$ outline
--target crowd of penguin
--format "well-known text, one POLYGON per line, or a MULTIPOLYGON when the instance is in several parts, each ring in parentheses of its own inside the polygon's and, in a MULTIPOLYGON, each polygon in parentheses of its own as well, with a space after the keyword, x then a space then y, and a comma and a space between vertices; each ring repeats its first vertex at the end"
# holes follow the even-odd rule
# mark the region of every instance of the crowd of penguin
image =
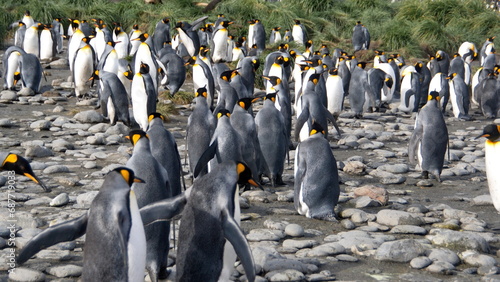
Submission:
MULTIPOLYGON (((444 114, 451 108, 454 118, 471 120, 469 112, 471 101, 479 107, 486 118, 498 117, 500 110, 498 72, 493 37, 487 39, 479 51, 473 43, 465 42, 452 57, 440 50, 427 61, 408 65, 401 55, 376 50, 372 68, 366 70, 367 62, 358 62, 355 55, 323 45, 316 51, 299 19, 282 36, 280 27, 273 27, 268 37, 262 22, 256 18, 249 21, 248 34, 237 39, 228 32, 233 22, 220 14, 214 23, 207 23, 208 17, 171 24, 167 17, 159 21, 152 35, 141 32, 136 24, 128 34, 118 22, 112 30, 99 18, 92 23, 84 20, 70 19, 68 29, 64 30, 61 18, 49 24, 36 23, 27 11, 22 19, 11 26, 16 29, 14 45, 6 50, 3 60, 4 89, 16 89, 18 81, 37 94, 43 78, 42 62, 60 56, 67 56, 77 99, 83 99, 92 95, 90 89, 96 80, 101 113, 113 124, 122 122, 132 128, 128 137, 133 146, 132 155, 124 167, 117 168, 108 174, 88 213, 79 218, 49 228, 32 239, 20 252, 17 260, 20 265, 40 250, 56 243, 75 239, 86 234, 82 281, 143 281, 145 268, 152 281, 166 278, 170 228, 169 221, 181 215, 176 261, 176 279, 180 281, 229 281, 237 255, 243 264, 248 281, 253 281, 256 275, 251 251, 239 224, 239 190, 261 188, 266 177, 273 188, 283 184, 282 174, 290 151, 295 150, 294 173, 294 205, 298 213, 307 217, 330 221, 337 220, 334 211, 340 192, 337 164, 328 141, 329 121, 337 135, 342 136, 336 121, 347 105, 355 117, 362 118, 364 112, 385 110, 389 104, 399 100, 399 112, 418 112, 408 151, 410 162, 419 164, 425 178, 431 173, 439 182, 448 143, 448 135, 444 114), (191 188, 184 187, 182 166, 174 136, 164 127, 162 114, 155 113, 159 88, 164 87, 174 96, 185 82, 188 68, 192 73, 194 98, 192 112, 188 119, 186 139, 190 173, 195 177, 191 188), (269 44, 279 45, 277 50, 265 56, 262 77, 255 76, 260 64, 259 57, 269 44), (479 58, 481 67, 472 75, 471 63, 479 58), (265 90, 255 89, 255 81, 263 79, 265 90), (263 106, 256 112, 251 105, 263 99, 263 106), (66 49, 62 48, 64 38, 70 39, 66 49), (296 42, 297 49, 288 48, 291 41, 296 42), (238 66, 231 70, 228 63, 234 63, 238 66)), ((500 211, 500 182, 494 171, 498 166, 500 126, 488 125, 480 137, 486 137, 486 159, 488 183, 495 207, 500 211)), ((3 169, 26 175, 47 189, 33 173, 25 159, 14 154, 0 153, 3 169)), ((370 33, 359 20, 353 29, 353 52, 370 49, 370 33)))

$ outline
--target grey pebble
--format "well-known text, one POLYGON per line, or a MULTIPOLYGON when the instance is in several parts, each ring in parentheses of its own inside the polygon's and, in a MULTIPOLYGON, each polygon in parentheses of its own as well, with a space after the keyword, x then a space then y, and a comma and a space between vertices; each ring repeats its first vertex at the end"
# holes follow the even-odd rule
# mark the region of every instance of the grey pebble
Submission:
POLYGON ((246 235, 247 240, 252 241, 278 241, 281 239, 285 237, 285 236, 284 232, 279 230, 263 229, 252 229, 249 234, 246 235))
POLYGON ((47 273, 60 278, 71 277, 76 277, 81 276, 82 272, 82 267, 80 266, 70 264, 68 265, 64 265, 52 267, 48 268, 45 270, 47 273))
POLYGON ((419 243, 415 240, 411 239, 404 239, 400 240, 388 242, 383 243, 377 250, 374 259, 384 261, 405 262, 409 262, 416 257, 421 256, 425 253, 425 248, 419 243))
POLYGON ((38 146, 31 146, 26 149, 25 156, 28 157, 33 157, 40 158, 47 157, 55 155, 54 154, 50 149, 44 146, 40 146, 36 145, 38 146))
POLYGON ((17 267, 13 272, 9 273, 9 280, 14 281, 32 282, 41 281, 45 281, 46 277, 41 271, 39 271, 23 267, 17 267))
POLYGON ((90 205, 95 197, 98 193, 98 191, 91 191, 78 195, 76 201, 78 206, 84 207, 86 208, 90 207, 90 205))
POLYGON ((101 114, 94 110, 87 110, 77 113, 74 117, 74 119, 82 123, 100 123, 103 121, 103 117, 101 114))
POLYGON ((408 234, 425 235, 427 234, 427 230, 424 228, 419 226, 411 225, 400 225, 393 227, 390 231, 390 233, 397 234, 408 234))
POLYGON ((52 207, 58 207, 63 206, 69 203, 69 197, 67 193, 61 193, 52 200, 50 201, 49 205, 52 207))
POLYGON ((426 268, 426 270, 432 273, 447 274, 453 274, 449 271, 455 270, 455 266, 454 265, 444 261, 434 261, 433 263, 426 268))
POLYGON ((479 251, 484 253, 488 253, 490 249, 488 242, 484 238, 479 235, 475 233, 466 231, 462 232, 446 229, 431 229, 426 237, 428 239, 435 245, 445 247, 457 251, 474 250, 479 251))
POLYGON ((418 226, 424 224, 424 221, 421 216, 403 211, 393 210, 383 209, 385 210, 380 210, 377 214, 377 222, 383 225, 393 226, 402 225, 416 225, 418 226))
POLYGON ((434 248, 430 250, 429 249, 427 257, 433 261, 445 261, 453 265, 458 265, 461 261, 459 257, 454 251, 444 248, 434 248))
POLYGON ((266 274, 265 277, 269 281, 302 281, 305 279, 305 275, 302 273, 296 270, 290 269, 286 269, 288 270, 280 271, 273 271, 266 274))
POLYGON ((303 227, 297 224, 290 224, 288 225, 287 225, 284 231, 285 231, 285 234, 294 237, 300 237, 304 236, 304 231, 303 227))
POLYGON ((410 261, 410 266, 415 269, 422 269, 428 266, 434 262, 429 258, 425 256, 420 256, 415 258, 410 261))
POLYGON ((43 174, 48 174, 61 173, 65 173, 70 172, 69 168, 67 166, 63 165, 52 165, 50 166, 49 166, 43 170, 43 174))
POLYGON ((283 247, 288 248, 294 248, 299 249, 310 248, 319 244, 318 243, 316 240, 301 240, 287 239, 283 241, 283 247))

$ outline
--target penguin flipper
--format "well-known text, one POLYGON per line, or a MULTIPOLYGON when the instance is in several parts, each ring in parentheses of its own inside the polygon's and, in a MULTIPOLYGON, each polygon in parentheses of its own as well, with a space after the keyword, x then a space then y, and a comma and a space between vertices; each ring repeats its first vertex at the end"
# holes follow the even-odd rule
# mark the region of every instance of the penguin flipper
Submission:
POLYGON ((77 218, 48 228, 32 238, 20 252, 17 258, 16 262, 21 265, 41 250, 62 242, 72 241, 82 236, 86 233, 88 219, 88 215, 86 212, 85 214, 77 218))
POLYGON ((305 122, 307 122, 307 121, 309 117, 309 108, 307 107, 305 107, 299 117, 297 118, 295 131, 295 135, 294 137, 297 142, 299 139, 300 132, 305 122))
POLYGON ((415 162, 417 158, 418 147, 422 139, 423 131, 423 127, 418 125, 417 125, 411 137, 409 142, 408 155, 410 164, 415 164, 415 162))
POLYGON ((217 146, 218 146, 217 139, 215 139, 212 143, 205 151, 200 158, 196 164, 193 174, 194 178, 195 178, 199 175, 202 170, 208 163, 211 159, 213 159, 216 154, 217 146))
POLYGON ((238 224, 236 222, 230 215, 229 211, 226 209, 222 209, 222 227, 224 232, 224 236, 232 245, 237 255, 241 261, 243 265, 247 279, 251 282, 255 280, 255 267, 252 254, 250 248, 246 239, 238 224))
POLYGON ((197 19, 191 23, 191 30, 193 31, 197 31, 202 23, 208 18, 208 16, 204 16, 202 17, 197 19))
POLYGON ((183 193, 175 197, 169 198, 155 202, 151 204, 147 205, 140 209, 141 216, 144 226, 151 224, 158 221, 169 221, 181 213, 187 201, 187 196, 183 193))

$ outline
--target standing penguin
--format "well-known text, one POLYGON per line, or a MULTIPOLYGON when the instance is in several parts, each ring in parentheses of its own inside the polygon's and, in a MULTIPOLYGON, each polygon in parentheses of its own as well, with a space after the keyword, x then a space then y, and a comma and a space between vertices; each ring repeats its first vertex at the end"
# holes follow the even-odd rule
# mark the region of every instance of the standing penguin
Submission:
POLYGON ((209 66, 204 62, 197 56, 192 56, 185 65, 192 65, 193 81, 194 91, 201 88, 206 88, 208 96, 207 97, 207 101, 210 109, 214 108, 213 107, 215 96, 215 83, 213 74, 209 66))
POLYGON ((476 89, 476 94, 479 101, 480 108, 484 116, 489 119, 495 118, 500 116, 500 103, 498 75, 496 73, 492 73, 482 80, 476 89))
POLYGON ((55 18, 52 22, 52 29, 54 33, 55 37, 56 45, 56 49, 57 53, 61 53, 63 49, 63 48, 64 28, 62 22, 62 18, 55 18))
POLYGON ((432 78, 430 70, 427 67, 423 62, 419 61, 418 62, 414 64, 415 69, 420 75, 420 80, 421 84, 420 91, 420 98, 419 105, 421 106, 425 105, 429 91, 430 81, 431 83, 432 78))
POLYGON ((428 97, 428 102, 419 112, 416 118, 415 129, 410 139, 408 153, 410 163, 414 164, 417 159, 424 178, 428 178, 429 173, 433 174, 440 183, 441 181, 440 175, 443 168, 444 159, 449 139, 447 127, 442 113, 439 108, 439 93, 433 90, 428 97))
POLYGON ((143 281, 146 258, 146 241, 144 229, 134 190, 130 188, 134 183, 143 181, 136 177, 131 169, 120 167, 108 173, 98 193, 92 202, 89 212, 77 218, 48 228, 31 239, 21 251, 17 259, 17 263, 22 264, 39 251, 60 242, 71 241, 86 234, 85 241, 82 274, 82 281, 143 281))
POLYGON ((449 54, 441 50, 438 50, 435 57, 439 66, 440 71, 446 74, 447 73, 449 73, 450 59, 449 54))
POLYGON ((402 79, 401 86, 401 97, 400 104, 398 108, 400 110, 407 113, 412 112, 417 112, 419 107, 420 101, 421 89, 420 75, 413 66, 407 66, 403 71, 401 75, 402 79))
POLYGON ((173 50, 163 54, 159 59, 163 64, 166 68, 166 76, 167 78, 165 87, 170 91, 170 95, 172 96, 176 94, 184 83, 186 78, 186 69, 184 66, 184 62, 181 57, 179 57, 173 50))
POLYGON ((255 281, 255 268, 250 248, 240 227, 235 217, 238 195, 236 185, 248 183, 257 186, 257 183, 253 179, 249 168, 244 164, 227 161, 220 164, 209 173, 194 180, 192 189, 182 215, 182 219, 179 229, 179 242, 176 260, 176 281, 227 281, 228 277, 222 277, 223 265, 227 255, 224 251, 224 245, 227 244, 226 239, 230 242, 243 265, 248 281, 255 281))
POLYGON ((495 36, 494 36, 486 39, 482 46, 480 50, 480 60, 481 66, 483 66, 484 60, 488 54, 489 54, 493 51, 495 51, 494 42, 495 36))
POLYGON ((264 51, 265 47, 266 39, 266 34, 265 29, 260 20, 258 19, 254 19, 250 21, 250 23, 248 41, 248 43, 252 42, 257 45, 257 48, 259 52, 260 52, 264 51), (252 39, 250 36, 250 32, 251 28, 253 30, 252 39))
POLYGON ((132 29, 129 34, 130 46, 129 56, 134 56, 138 48, 141 43, 141 41, 136 39, 138 38, 143 34, 141 30, 139 28, 137 24, 134 24, 132 29))
POLYGON ((351 79, 349 85, 349 93, 348 97, 351 110, 356 118, 361 118, 363 113, 363 107, 365 103, 365 94, 368 90, 368 78, 367 73, 364 69, 365 64, 359 63, 353 70, 351 74, 351 79))
POLYGON ((157 22, 153 35, 153 40, 155 53, 157 53, 163 48, 163 44, 166 42, 170 42, 171 41, 170 30, 170 18, 166 17, 157 22))
POLYGON ((292 33, 293 41, 300 45, 303 45, 303 47, 308 40, 308 38, 306 30, 304 26, 299 19, 294 19, 295 24, 293 25, 292 29, 292 33))
POLYGON ((231 113, 235 105, 239 98, 244 98, 237 95, 239 94, 237 91, 231 84, 231 79, 234 71, 229 70, 223 72, 218 79, 220 89, 216 107, 213 112, 217 113, 221 109, 225 109, 231 113))
POLYGON ((289 140, 287 137, 283 115, 276 109, 275 105, 276 93, 267 94, 264 99, 264 104, 261 110, 256 114, 255 119, 260 146, 266 165, 263 172, 270 180, 272 186, 283 185, 285 184, 282 179, 282 175, 284 168, 284 164, 288 148, 289 140))
POLYGON ((98 93, 102 115, 109 118, 111 124, 115 125, 118 121, 122 121, 126 125, 130 126, 129 107, 129 99, 125 87, 116 74, 109 72, 96 70, 93 75, 92 79, 99 79, 98 93))
POLYGON ((151 78, 155 92, 158 90, 158 64, 155 56, 153 47, 150 45, 152 42, 148 34, 147 33, 140 36, 138 40, 142 41, 141 42, 134 56, 133 71, 138 72, 142 64, 145 64, 149 66, 149 75, 151 78))
POLYGON ((228 28, 230 24, 234 23, 230 21, 222 21, 215 29, 211 42, 210 47, 212 51, 212 58, 214 63, 226 62, 231 60, 228 60, 228 43, 227 45, 228 37, 228 28))
POLYGON ((360 22, 362 21, 357 21, 356 24, 353 29, 352 36, 352 42, 354 50, 354 52, 361 50, 365 50, 369 49, 370 43, 370 35, 368 29, 360 22))
POLYGON ((294 193, 294 205, 299 214, 312 218, 336 222, 334 208, 338 202, 340 192, 338 172, 335 158, 328 142, 324 137, 325 132, 318 123, 313 123, 309 138, 299 143, 296 149, 294 171, 295 176, 294 193))
POLYGON ((258 138, 256 124, 253 116, 249 113, 252 103, 260 98, 252 98, 248 97, 239 99, 230 117, 230 121, 233 128, 239 133, 242 144, 242 159, 249 167, 253 175, 258 175, 258 170, 260 166, 261 155, 260 146, 258 138))
MULTIPOLYGON (((73 68, 72 73, 73 77, 73 81, 75 85, 75 94, 77 98, 79 98, 85 95, 89 89, 86 83, 91 76, 93 75, 95 68, 94 64, 95 60, 95 53, 92 47, 88 43, 90 39, 88 37, 84 37, 81 41, 79 47, 74 56, 73 63, 73 68)), ((72 40, 77 39, 73 37, 72 40)))
POLYGON ((39 31, 43 29, 43 24, 39 23, 38 25, 33 25, 30 27, 26 29, 25 35, 23 43, 23 48, 26 52, 27 53, 33 54, 37 57, 39 58, 40 53, 40 42, 39 31))
POLYGON ((57 51, 57 44, 55 34, 52 30, 50 25, 43 25, 39 28, 41 29, 39 37, 40 44, 39 47, 39 56, 40 60, 44 61, 48 61, 52 59, 56 55, 57 51))
POLYGON ((484 127, 482 135, 481 135, 476 138, 483 137, 488 138, 485 142, 485 154, 486 176, 487 177, 489 190, 495 209, 500 212, 500 181, 498 172, 498 168, 500 165, 500 127, 494 124, 490 124, 484 127))
POLYGON ((50 192, 50 190, 34 173, 28 161, 24 158, 18 155, 13 153, 3 152, 0 151, 0 170, 6 171, 10 171, 14 173, 19 175, 23 175, 29 178, 33 181, 41 186, 46 192, 50 192))
MULTIPOLYGON (((129 133, 128 138, 133 144, 133 152, 131 157, 127 162, 127 167, 131 168, 139 178, 143 179, 146 183, 135 183, 133 188, 136 192, 138 206, 140 208, 157 201, 166 199, 172 196, 167 172, 151 153, 150 141, 145 132, 141 130, 133 130, 129 133)), ((170 224, 167 222, 157 222, 144 228, 146 236, 147 247, 146 258, 146 268, 152 281, 155 282, 159 279, 165 279, 167 275, 167 260, 169 248, 169 242, 170 224)))
POLYGON ((35 22, 29 10, 26 10, 21 21, 26 24, 26 27, 29 28, 34 25, 35 25, 35 22))
MULTIPOLYGON (((82 41, 85 36, 85 34, 78 28, 79 26, 79 22, 78 20, 74 20, 70 23, 70 27, 74 28, 74 30, 70 40, 68 44, 68 60, 71 72, 72 71, 73 71, 74 58, 76 54, 76 53, 79 49, 82 41)), ((87 38, 87 44, 89 40, 87 38)))
POLYGON ((25 34, 27 29, 25 23, 24 23, 21 21, 20 20, 17 24, 18 27, 15 32, 14 41, 14 45, 19 47, 22 48, 23 48, 25 34))
POLYGON ((280 32, 281 28, 282 27, 274 27, 271 32, 270 36, 269 41, 270 44, 274 44, 278 42, 282 41, 282 37, 280 32))
POLYGON ((126 58, 129 54, 129 48, 130 42, 129 35, 123 30, 121 26, 116 26, 113 33, 113 40, 115 43, 115 49, 117 53, 118 58, 121 59, 126 58))
POLYGON ((456 73, 453 73, 446 77, 449 81, 449 86, 450 98, 452 105, 453 113, 456 118, 467 120, 470 120, 471 118, 468 114, 470 106, 469 90, 462 77, 456 73))
MULTIPOLYGON (((195 168, 200 158, 209 146, 214 132, 215 131, 216 121, 208 106, 207 99, 208 94, 206 88, 200 88, 196 90, 194 101, 195 104, 192 112, 188 119, 186 134, 186 139, 189 161, 189 165, 191 173, 194 173, 195 168)), ((203 168, 199 175, 203 175, 207 173, 207 168, 203 168)))
POLYGON ((330 113, 334 116, 338 116, 342 112, 343 108, 344 100, 344 91, 342 82, 342 78, 339 76, 337 68, 330 68, 328 73, 328 77, 326 80, 327 102, 327 108, 330 113))
POLYGON ((186 48, 190 56, 197 56, 200 46, 200 42, 197 31, 199 26, 209 17, 207 15, 196 20, 190 24, 184 21, 182 22, 177 22, 175 27, 183 44, 186 48))
POLYGON ((164 120, 163 116, 159 113, 151 113, 149 116, 149 128, 147 132, 150 141, 151 153, 160 164, 164 167, 168 174, 172 195, 173 196, 179 195, 182 190, 181 182, 182 172, 181 161, 176 142, 174 137, 170 131, 165 128, 163 124, 164 120))
POLYGON ((135 121, 138 123, 142 130, 146 131, 148 127, 148 118, 150 113, 156 112, 156 108, 157 92, 155 88, 151 77, 149 74, 149 65, 145 64, 141 64, 139 72, 134 75, 131 86, 132 105, 133 109, 134 117, 135 121))
POLYGON ((435 91, 439 93, 439 101, 440 107, 443 113, 445 112, 448 102, 450 98, 450 86, 447 77, 444 73, 438 72, 432 78, 430 82, 427 97, 430 92, 435 91))

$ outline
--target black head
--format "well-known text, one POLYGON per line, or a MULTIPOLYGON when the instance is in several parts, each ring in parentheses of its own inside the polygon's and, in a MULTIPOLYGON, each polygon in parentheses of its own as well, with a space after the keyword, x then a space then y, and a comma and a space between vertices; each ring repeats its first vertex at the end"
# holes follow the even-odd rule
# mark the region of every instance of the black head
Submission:
POLYGON ((223 108, 219 109, 216 115, 218 119, 219 119, 225 116, 228 117, 230 117, 231 113, 226 109, 223 108))
POLYGON ((134 182, 139 183, 145 183, 145 181, 135 176, 134 171, 126 167, 119 167, 114 169, 113 170, 113 171, 119 173, 127 183, 130 187, 134 182))
POLYGON ((148 138, 148 135, 142 130, 131 130, 126 138, 130 140, 132 144, 133 145, 135 146, 140 139, 146 137, 144 138, 148 138))
POLYGON ((13 171, 17 174, 26 176, 36 183, 40 185, 46 192, 50 192, 50 189, 43 184, 36 176, 33 171, 28 161, 24 158, 16 154, 11 153, 7 155, 7 156, 1 165, 1 170, 13 171))
POLYGON ((500 126, 495 124, 490 124, 484 127, 482 135, 481 135, 476 138, 483 137, 489 139, 487 140, 492 142, 500 138, 500 126))

